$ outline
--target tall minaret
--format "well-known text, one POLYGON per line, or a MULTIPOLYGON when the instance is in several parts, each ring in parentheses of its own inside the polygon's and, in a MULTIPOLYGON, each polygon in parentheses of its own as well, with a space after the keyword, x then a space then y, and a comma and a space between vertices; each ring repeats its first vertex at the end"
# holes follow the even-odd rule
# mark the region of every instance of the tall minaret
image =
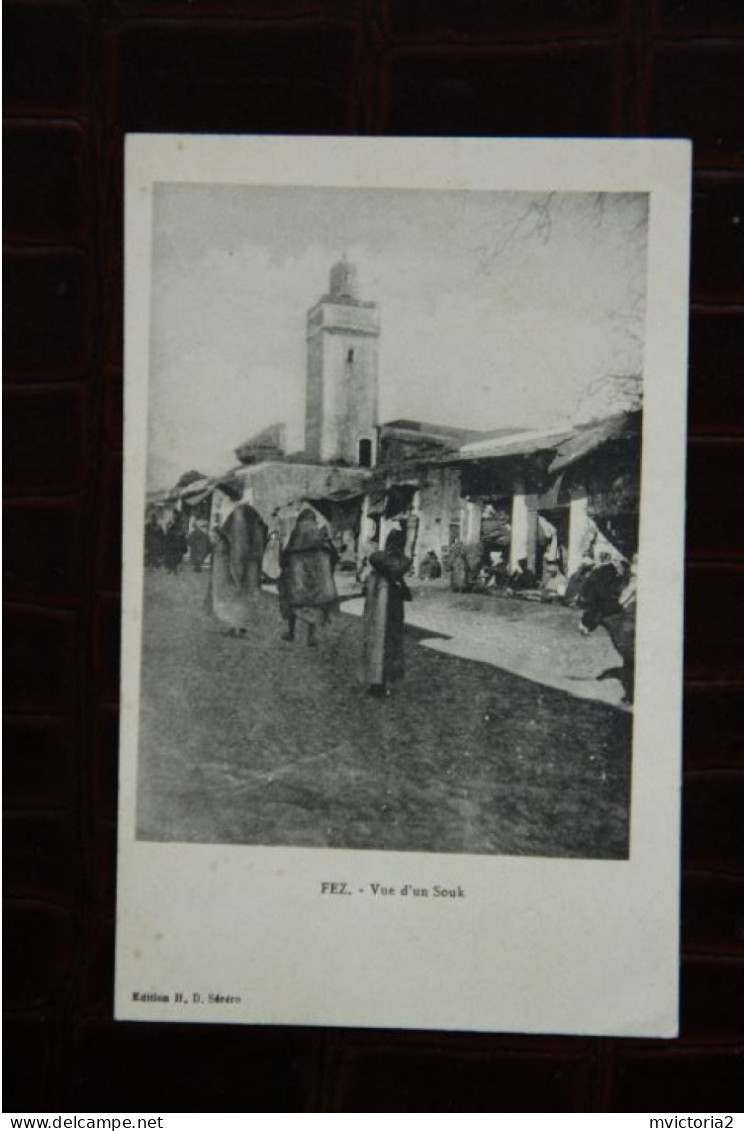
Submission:
POLYGON ((375 427, 378 422, 378 378, 379 312, 376 303, 359 301, 357 293, 356 269, 344 259, 331 268, 329 291, 307 313, 307 360, 305 452, 308 458, 318 461, 343 460, 350 465, 372 466, 375 458, 375 427))

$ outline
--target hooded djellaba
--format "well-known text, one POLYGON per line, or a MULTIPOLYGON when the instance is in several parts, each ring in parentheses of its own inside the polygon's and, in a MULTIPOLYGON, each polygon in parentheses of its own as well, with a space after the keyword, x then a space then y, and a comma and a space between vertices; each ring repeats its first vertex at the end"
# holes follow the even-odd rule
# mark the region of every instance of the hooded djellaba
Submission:
POLYGON ((316 513, 307 506, 301 511, 281 556, 281 575, 278 584, 281 614, 287 622, 288 627, 283 639, 293 642, 298 618, 307 625, 307 642, 310 647, 317 646, 317 628, 327 623, 331 612, 337 606, 338 598, 334 577, 334 568, 338 559, 338 554, 326 530, 318 525, 316 513))
POLYGON ((404 579, 412 564, 412 545, 415 538, 416 523, 408 521, 405 531, 396 528, 388 535, 384 550, 372 553, 369 559, 370 571, 365 580, 364 592, 363 680, 369 695, 382 697, 389 693, 389 684, 402 679, 404 674, 404 602, 411 600, 411 594, 404 579))
POLYGON ((250 504, 240 504, 230 514, 223 525, 215 533, 210 583, 206 603, 210 612, 227 627, 231 635, 245 635, 251 622, 257 615, 261 584, 261 566, 266 544, 267 528, 260 515, 250 504))

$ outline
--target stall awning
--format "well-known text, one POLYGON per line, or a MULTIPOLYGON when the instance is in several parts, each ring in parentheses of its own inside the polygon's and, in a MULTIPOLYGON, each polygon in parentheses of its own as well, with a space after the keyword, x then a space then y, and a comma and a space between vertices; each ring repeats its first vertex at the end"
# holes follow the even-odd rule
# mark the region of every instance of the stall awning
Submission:
POLYGON ((578 430, 575 434, 561 443, 549 468, 550 473, 562 472, 572 465, 593 452, 609 441, 624 436, 630 437, 634 432, 628 414, 623 413, 578 430))
POLYGON ((215 480, 214 479, 211 490, 219 489, 232 500, 240 500, 243 495, 244 484, 242 479, 233 473, 229 473, 215 480))
POLYGON ((195 507, 197 506, 211 495, 215 489, 213 485, 197 493, 182 494, 182 497, 190 506, 195 507))
POLYGON ((463 446, 458 453, 446 458, 443 462, 460 462, 464 461, 509 459, 532 456, 542 452, 548 452, 555 449, 575 434, 575 430, 563 428, 559 430, 541 431, 536 430, 502 438, 471 443, 463 446))
POLYGON ((538 505, 540 510, 551 510, 557 508, 562 504, 567 505, 569 499, 563 492, 564 471, 560 471, 551 482, 547 488, 540 496, 538 505))
POLYGON ((334 514, 337 516, 357 512, 361 509, 361 505, 365 492, 340 489, 321 496, 306 496, 307 501, 330 521, 334 514))

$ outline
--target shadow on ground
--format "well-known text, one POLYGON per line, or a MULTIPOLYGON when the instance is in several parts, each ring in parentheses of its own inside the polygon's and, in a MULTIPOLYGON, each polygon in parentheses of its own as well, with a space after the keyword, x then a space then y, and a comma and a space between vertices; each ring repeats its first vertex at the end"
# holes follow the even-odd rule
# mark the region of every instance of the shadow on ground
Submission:
POLYGON ((584 701, 486 664, 453 657, 418 645, 435 633, 408 628, 406 638, 406 678, 389 700, 369 699, 359 681, 362 622, 342 613, 334 617, 316 650, 282 641, 276 598, 263 595, 253 629, 245 640, 227 637, 203 609, 204 575, 149 573, 145 585, 137 836, 145 840, 624 859, 627 855, 632 717, 601 703, 584 701))

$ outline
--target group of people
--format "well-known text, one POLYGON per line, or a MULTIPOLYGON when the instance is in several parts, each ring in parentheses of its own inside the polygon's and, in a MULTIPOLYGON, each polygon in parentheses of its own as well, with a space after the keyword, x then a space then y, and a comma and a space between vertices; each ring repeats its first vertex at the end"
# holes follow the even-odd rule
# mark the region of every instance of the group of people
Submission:
POLYGON ((543 558, 542 578, 538 577, 525 557, 518 560, 514 569, 509 569, 503 551, 488 551, 483 542, 464 544, 456 541, 450 549, 448 563, 451 588, 458 592, 468 592, 477 585, 487 590, 491 587, 507 595, 576 607, 581 610, 580 629, 583 634, 591 633, 600 625, 604 626, 622 660, 621 666, 601 673, 599 679, 614 677, 620 679, 626 703, 632 702, 634 677, 636 580, 637 557, 628 560, 604 541, 604 549, 595 547, 594 553, 588 551, 576 570, 567 578, 558 559, 543 558))
POLYGON ((527 557, 521 557, 510 570, 503 551, 490 551, 483 542, 463 543, 457 541, 450 547, 448 561, 451 588, 461 593, 477 587, 496 590, 510 596, 519 596, 534 600, 555 601, 569 605, 582 604, 585 584, 591 574, 590 590, 621 590, 625 573, 630 565, 622 555, 599 551, 595 559, 590 553, 586 555, 577 569, 567 577, 558 558, 543 558, 541 577, 530 565, 527 557))
POLYGON ((194 572, 201 572, 212 551, 212 541, 203 526, 196 524, 188 535, 184 531, 184 527, 180 516, 174 517, 164 529, 157 517, 154 513, 145 525, 145 565, 154 569, 164 569, 168 573, 174 575, 178 573, 188 553, 194 572))
MULTIPOLYGON (((308 647, 316 648, 319 635, 340 603, 334 575, 340 555, 327 530, 311 507, 302 508, 283 547, 278 531, 270 532, 256 508, 246 503, 237 505, 215 534, 212 550, 212 566, 206 600, 207 610, 234 636, 247 636, 266 611, 261 592, 264 581, 276 583, 280 614, 285 624, 282 640, 293 644, 302 629, 308 647)), ((403 644, 404 604, 411 596, 404 579, 412 563, 411 549, 414 532, 397 528, 389 534, 384 549, 370 554, 364 588, 362 678, 369 694, 379 698, 388 695, 391 684, 402 677, 404 665, 403 644)))
MULTIPOLYGON (((256 509, 246 502, 235 507, 221 526, 214 528, 211 537, 197 524, 187 537, 177 519, 164 531, 155 518, 148 523, 145 536, 146 564, 176 574, 188 551, 193 569, 199 573, 211 555, 211 572, 204 605, 232 636, 246 636, 266 614, 261 589, 265 582, 276 584, 280 614, 285 624, 282 640, 293 644, 301 627, 308 647, 317 648, 319 634, 340 604, 334 575, 340 553, 312 506, 302 508, 284 545, 278 530, 270 530, 256 509)), ((622 660, 622 667, 604 672, 597 678, 619 678, 627 703, 633 699, 636 578, 636 563, 601 551, 596 561, 588 556, 567 580, 557 562, 546 562, 541 582, 524 559, 509 573, 502 555, 485 557, 482 547, 454 546, 448 562, 453 589, 468 589, 477 570, 485 581, 509 593, 528 594, 582 608, 580 630, 588 634, 603 624, 622 660)), ((402 520, 388 536, 383 549, 372 552, 365 560, 362 679, 370 696, 385 697, 404 671, 404 605, 413 598, 405 579, 411 568, 416 529, 415 520, 402 520)), ((438 559, 430 553, 420 576, 434 579, 442 573, 438 559)))
POLYGON ((560 601, 566 593, 568 582, 557 559, 543 558, 543 577, 539 579, 536 572, 531 568, 526 557, 519 558, 512 570, 508 564, 503 550, 489 550, 483 542, 463 543, 457 541, 450 548, 448 559, 451 588, 459 592, 465 592, 477 586, 497 591, 510 596, 526 596, 530 599, 549 601, 560 601))
POLYGON ((189 546, 180 521, 175 517, 164 530, 156 516, 152 515, 145 527, 145 565, 155 569, 163 569, 170 574, 176 574, 179 570, 189 546))

